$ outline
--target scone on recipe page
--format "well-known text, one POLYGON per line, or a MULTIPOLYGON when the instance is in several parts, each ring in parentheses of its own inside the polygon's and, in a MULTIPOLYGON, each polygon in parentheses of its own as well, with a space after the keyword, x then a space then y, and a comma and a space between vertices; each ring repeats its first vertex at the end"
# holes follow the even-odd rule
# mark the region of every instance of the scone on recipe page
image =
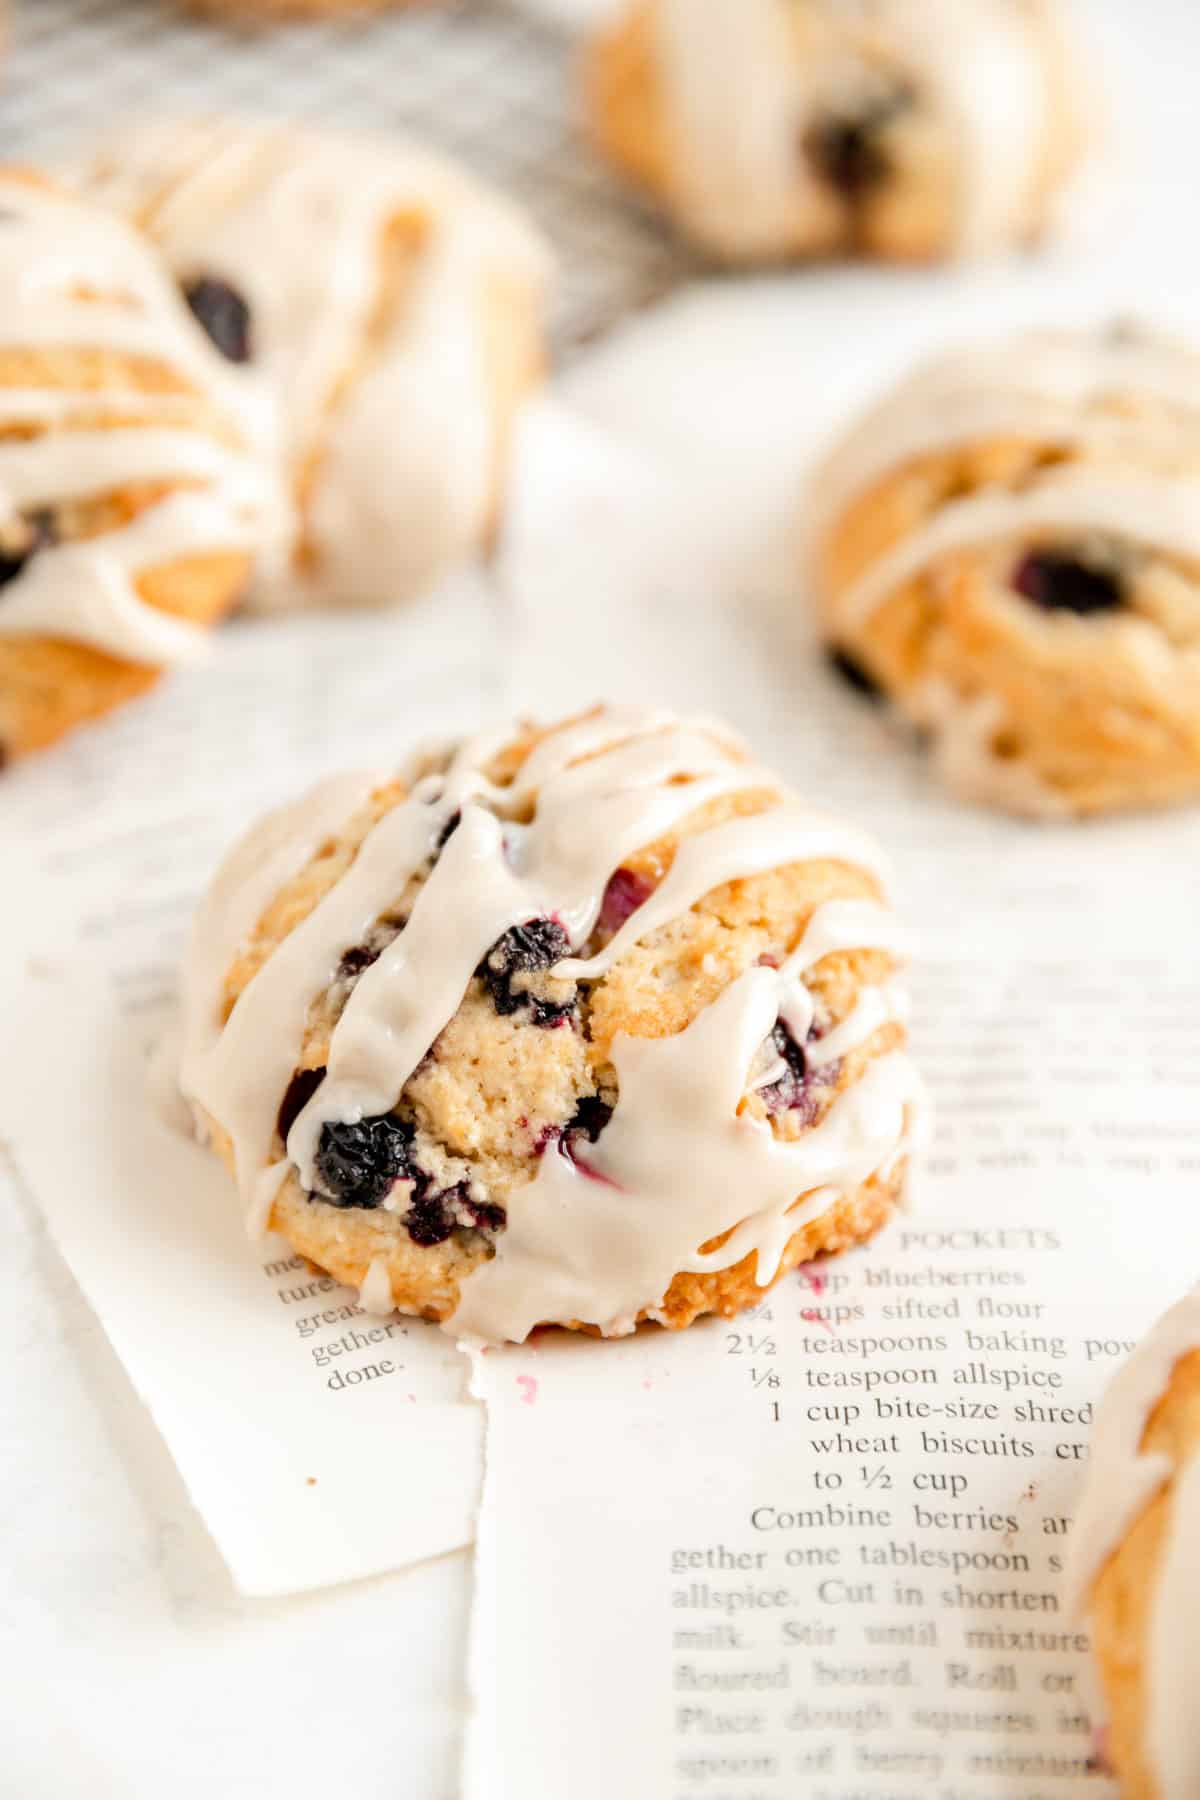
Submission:
POLYGON ((594 39, 585 58, 585 94, 592 133, 599 146, 631 180, 655 197, 682 230, 713 254, 737 262, 844 254, 906 260, 977 254, 1028 242, 1044 230, 1085 148, 1084 118, 1093 112, 1056 0, 876 0, 866 6, 837 0, 632 0, 594 39))
POLYGON ((398 776, 339 776, 258 824, 228 858, 199 914, 185 971, 182 1085, 202 1133, 230 1168, 256 1229, 270 1224, 312 1262, 361 1289, 367 1304, 424 1315, 469 1338, 519 1341, 542 1322, 619 1335, 646 1318, 679 1329, 706 1312, 734 1313, 795 1264, 871 1236, 896 1208, 923 1115, 921 1087, 907 1052, 900 928, 887 903, 878 852, 858 831, 794 796, 722 726, 603 706, 553 727, 518 726, 417 754, 398 776))
POLYGON ((1110 328, 1023 334, 996 344, 950 352, 917 369, 853 424, 816 473, 807 498, 809 533, 808 585, 825 635, 844 671, 917 729, 944 778, 968 798, 1039 817, 1071 817, 1192 799, 1200 794, 1200 355, 1128 324, 1110 328))
POLYGON ((399 137, 342 134, 283 124, 214 118, 146 120, 108 136, 82 170, 92 192, 133 217, 160 248, 197 316, 228 360, 261 373, 278 397, 285 459, 296 505, 297 528, 288 571, 255 595, 267 607, 309 602, 386 605, 411 596, 489 545, 501 519, 508 487, 515 419, 544 371, 543 316, 551 263, 541 239, 515 206, 443 157, 399 137))
POLYGON ((282 527, 282 492, 261 450, 262 414, 199 329, 149 244, 124 221, 25 170, 0 170, 0 303, 6 320, 0 375, 0 759, 34 750, 149 688, 167 668, 203 654, 207 628, 231 609, 247 585, 253 565, 282 527))

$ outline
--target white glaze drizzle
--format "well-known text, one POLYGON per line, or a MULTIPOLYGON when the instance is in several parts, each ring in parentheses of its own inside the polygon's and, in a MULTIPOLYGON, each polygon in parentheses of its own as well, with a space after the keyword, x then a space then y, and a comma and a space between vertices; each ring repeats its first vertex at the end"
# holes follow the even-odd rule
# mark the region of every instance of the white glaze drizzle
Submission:
POLYGON ((820 114, 823 88, 868 48, 881 46, 901 77, 908 76, 947 120, 958 151, 946 175, 959 180, 956 244, 963 253, 987 250, 1010 240, 1025 222, 1048 120, 1047 46, 1041 8, 1001 0, 809 0, 803 9, 809 42, 798 44, 794 0, 659 0, 655 14, 657 53, 673 144, 672 177, 679 204, 693 228, 716 247, 735 255, 776 252, 804 234, 804 211, 819 202, 819 178, 799 152, 804 131, 820 114))
MULTIPOLYGON (((169 1082, 189 1112, 198 1135, 205 1137, 213 1110, 198 1102, 210 1094, 213 1062, 220 1057, 224 1028, 224 984, 229 967, 278 890, 307 864, 324 843, 369 796, 379 779, 361 773, 333 776, 264 816, 228 851, 193 922, 180 985, 179 1024, 160 1048, 151 1072, 159 1110, 166 1116, 165 1095, 169 1082)), ((247 1234, 256 1241, 266 1233, 274 1197, 287 1165, 277 1164, 260 1173, 250 1185, 246 1219, 247 1234)))
POLYGON ((596 979, 605 973, 642 937, 682 914, 714 887, 738 878, 746 878, 792 862, 820 859, 847 861, 864 866, 883 878, 886 871, 878 851, 863 832, 797 806, 782 806, 749 817, 732 819, 680 844, 665 879, 600 952, 588 960, 569 959, 560 965, 560 972, 578 979, 596 979))
POLYGON ((798 74, 785 8, 776 0, 661 0, 655 10, 658 58, 672 137, 671 176, 675 199, 688 225, 713 246, 733 255, 772 254, 792 231, 798 187, 807 178, 798 150, 797 92, 798 74))
MULTIPOLYGON (((848 505, 889 473, 930 452, 944 452, 998 435, 1101 453, 1080 463, 1052 467, 1012 490, 997 484, 943 504, 868 565, 834 600, 835 615, 844 628, 855 633, 896 588, 956 551, 1057 533, 1112 535, 1187 558, 1200 556, 1195 480, 1166 473, 1166 458, 1195 432, 1200 413, 1200 357, 1170 343, 1132 333, 1034 334, 995 347, 952 353, 923 367, 869 413, 835 449, 813 483, 814 513, 810 536, 815 547, 848 505)), ((1140 620, 1120 622, 1148 670, 1155 661, 1155 641, 1140 620)), ((960 719, 962 744, 968 750, 969 720, 960 719)), ((937 705, 923 722, 939 724, 937 705)))
MULTIPOLYGON (((697 898, 730 880, 798 861, 832 859, 870 868, 878 864, 861 836, 792 802, 726 738, 658 713, 605 708, 547 735, 508 786, 489 781, 484 768, 512 734, 470 740, 371 828, 346 872, 274 951, 243 991, 219 1035, 184 1070, 188 1093, 231 1137, 238 1183, 256 1224, 265 1224, 280 1181, 291 1167, 310 1191, 321 1128, 386 1112, 459 1004, 475 969, 503 932, 534 917, 554 917, 577 948, 595 926, 609 879, 625 860, 719 796, 753 791, 769 810, 721 822, 682 840, 668 876, 592 964, 566 958, 555 973, 595 975, 638 939, 684 913, 697 898), (309 1004, 331 983, 342 953, 364 936, 429 860, 453 814, 459 816, 398 935, 359 977, 330 1038, 326 1077, 290 1129, 284 1160, 272 1162, 276 1116, 300 1052, 309 1004)), ((756 1250, 760 1281, 769 1280, 787 1237, 808 1213, 788 1212, 801 1194, 813 1212, 901 1155, 920 1098, 911 1065, 899 1050, 880 1058, 799 1144, 778 1143, 768 1127, 735 1116, 757 1056, 781 1012, 803 1042, 813 1015, 803 975, 835 949, 900 949, 897 922, 879 901, 845 899, 820 905, 784 967, 751 969, 679 1036, 651 1043, 619 1038, 613 1052, 621 1093, 612 1119, 584 1160, 605 1172, 587 1191, 591 1228, 578 1228, 596 1256, 591 1297, 580 1298, 587 1254, 543 1230, 543 1221, 585 1177, 558 1152, 546 1152, 534 1181, 513 1198, 495 1259, 469 1277, 451 1329, 492 1337, 523 1336, 535 1319, 585 1318, 611 1332, 660 1302, 671 1274, 687 1266, 724 1267, 719 1255, 697 1261, 700 1243, 736 1226, 737 1258, 756 1250), (641 1245, 619 1254, 622 1213, 637 1217, 641 1245), (697 1187, 696 1156, 710 1157, 711 1174, 697 1187)), ((902 1007, 891 983, 883 993, 865 989, 853 1014, 837 1028, 825 1061, 863 1044, 902 1007)), ((202 921, 191 949, 195 990, 212 994, 212 970, 223 965, 213 929, 202 921)), ((236 866, 218 878, 227 895, 215 912, 241 920, 262 912, 259 893, 236 899, 244 876, 236 866)))
POLYGON ((949 502, 872 564, 838 600, 838 612, 849 628, 858 630, 890 593, 950 553, 1030 535, 1101 533, 1185 558, 1200 558, 1200 496, 1195 479, 1154 475, 1126 468, 1113 471, 1098 465, 1077 465, 1051 471, 1021 490, 984 489, 962 499, 949 502))
POLYGON ((387 1255, 377 1255, 371 1259, 365 1276, 360 1286, 359 1297, 360 1304, 366 1312, 381 1316, 388 1316, 394 1309, 387 1255))
POLYGON ((543 1157, 536 1179, 512 1207, 494 1257, 466 1280, 451 1326, 463 1337, 523 1339, 537 1322, 583 1320, 614 1336, 631 1329, 640 1313, 655 1311, 676 1271, 719 1271, 756 1252, 759 1284, 772 1280, 787 1238, 852 1186, 889 1165, 903 1148, 908 1118, 921 1104, 913 1064, 901 1051, 879 1058, 835 1103, 820 1125, 792 1145, 776 1140, 768 1126, 736 1114, 751 1062, 777 1017, 780 988, 777 972, 755 968, 733 983, 681 1033, 664 1039, 617 1038, 612 1050, 621 1096, 612 1119, 585 1157, 573 1161, 553 1152, 543 1157), (702 1257, 699 1245, 732 1229, 733 1235, 722 1248, 702 1257))
POLYGON ((1132 331, 1069 333, 1047 331, 1023 334, 1005 342, 952 351, 923 364, 862 416, 824 461, 812 486, 818 534, 854 499, 912 460, 1002 435, 1067 446, 1103 446, 1112 451, 1177 444, 1181 421, 1192 432, 1200 411, 1200 357, 1179 345, 1132 331), (1158 410, 1133 416, 1110 407, 1131 397, 1150 402, 1158 410))
POLYGON ((1148 1640, 1148 1662, 1144 1672, 1146 1755, 1163 1800, 1188 1800, 1200 1790, 1200 1741, 1194 1729, 1192 1690, 1200 1637, 1200 1457, 1194 1455, 1180 1468, 1165 1453, 1143 1451, 1142 1441, 1151 1416, 1167 1392, 1177 1362, 1200 1346, 1200 1292, 1197 1288, 1166 1313, 1131 1354, 1106 1391, 1093 1424, 1088 1480, 1072 1532, 1066 1585, 1068 1606, 1077 1618, 1086 1614, 1096 1578, 1142 1514, 1168 1482, 1173 1482, 1166 1550, 1156 1571, 1148 1640))
POLYGON ((180 986, 183 1085, 192 1086, 198 1064, 218 1040, 224 1023, 223 991, 229 968, 274 896, 367 799, 381 779, 364 773, 332 776, 263 816, 228 850, 193 921, 180 986))
POLYGON ((0 613, 0 636, 44 635, 86 644, 132 661, 158 666, 185 661, 204 650, 204 630, 144 603, 136 587, 141 574, 193 553, 255 550, 277 508, 276 487, 247 444, 256 418, 253 397, 232 382, 144 241, 119 221, 56 190, 8 178, 0 186, 0 345, 11 352, 74 350, 160 361, 184 379, 214 411, 215 431, 240 426, 245 443, 225 443, 201 428, 138 422, 156 414, 182 413, 187 403, 178 395, 154 396, 108 373, 104 386, 68 392, 55 387, 14 389, 0 396, 0 422, 30 424, 38 435, 0 440, 0 522, 11 523, 17 514, 142 483, 184 484, 144 509, 129 524, 79 541, 43 545, 5 587, 0 613))
MULTIPOLYGON (((703 804, 723 793, 762 786, 765 778, 753 765, 733 761, 718 743, 684 726, 648 732, 596 754, 572 750, 572 732, 564 730, 554 753, 562 760, 552 775, 547 761, 526 781, 538 780, 536 816, 528 826, 504 825, 494 813, 470 802, 471 790, 484 794, 477 771, 454 764, 441 805, 462 813, 462 820, 443 851, 434 878, 422 889, 405 929, 359 980, 334 1032, 323 1085, 293 1126, 287 1148, 307 1187, 313 1185, 315 1149, 324 1123, 387 1111, 438 1033, 456 1012, 473 972, 489 949, 508 928, 536 916, 554 916, 574 946, 588 936, 599 913, 608 879, 624 858, 662 835, 703 804)), ((521 801, 532 790, 521 781, 513 797, 521 801)), ((595 739, 586 727, 580 741, 589 748, 595 739)), ((503 791, 491 791, 492 804, 504 804, 503 791)))
POLYGON ((305 531, 316 561, 262 588, 263 605, 311 601, 384 604, 403 598, 476 547, 491 495, 495 427, 482 324, 486 285, 498 277, 536 308, 547 276, 547 252, 515 211, 439 158, 399 139, 384 142, 281 125, 212 120, 145 122, 113 136, 91 170, 92 185, 108 202, 139 215, 181 280, 207 275, 230 283, 250 304, 256 363, 281 397, 286 458, 297 480, 313 471, 305 531), (396 315, 380 327, 376 314, 385 230, 393 217, 413 217, 422 236, 396 315))

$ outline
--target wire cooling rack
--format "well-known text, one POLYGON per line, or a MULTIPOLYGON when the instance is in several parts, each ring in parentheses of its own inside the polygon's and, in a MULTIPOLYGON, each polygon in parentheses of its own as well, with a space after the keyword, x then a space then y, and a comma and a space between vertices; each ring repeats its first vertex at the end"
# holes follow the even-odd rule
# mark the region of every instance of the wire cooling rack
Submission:
POLYGON ((559 354, 568 355, 630 313, 669 293, 695 270, 685 251, 623 192, 579 135, 572 36, 564 29, 488 0, 444 0, 439 6, 407 8, 363 22, 289 24, 249 33, 197 18, 178 0, 15 0, 9 52, 0 90, 0 155, 9 160, 56 162, 91 132, 138 113, 231 110, 365 129, 402 129, 449 151, 525 203, 555 246, 562 266, 551 329, 559 354))

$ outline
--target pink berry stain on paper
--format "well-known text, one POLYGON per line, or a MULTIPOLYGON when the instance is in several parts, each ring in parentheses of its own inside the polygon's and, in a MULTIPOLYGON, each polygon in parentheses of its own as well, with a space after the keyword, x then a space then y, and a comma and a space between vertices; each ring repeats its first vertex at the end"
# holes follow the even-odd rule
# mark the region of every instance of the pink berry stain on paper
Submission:
POLYGON ((521 1375, 516 1377, 517 1385, 521 1390, 521 1397, 524 1404, 532 1406, 536 1400, 538 1388, 537 1378, 527 1375, 521 1375))
MULTIPOLYGON (((801 1267, 797 1272, 800 1282, 819 1298, 825 1291, 828 1284, 828 1277, 815 1271, 801 1267)), ((815 1308, 806 1308, 800 1310, 800 1317, 806 1322, 823 1328, 833 1334, 835 1329, 831 1321, 815 1308)))

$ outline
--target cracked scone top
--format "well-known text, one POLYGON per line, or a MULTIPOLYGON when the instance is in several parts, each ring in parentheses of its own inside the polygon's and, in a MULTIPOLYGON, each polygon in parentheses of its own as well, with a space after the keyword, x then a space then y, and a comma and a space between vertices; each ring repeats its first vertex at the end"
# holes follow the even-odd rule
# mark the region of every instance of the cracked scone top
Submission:
POLYGON ((815 477, 810 496, 810 567, 825 635, 860 685, 875 686, 927 736, 939 771, 964 795, 1019 812, 1054 817, 1176 801, 1200 793, 1200 357, 1172 343, 1116 327, 1106 332, 1042 333, 944 356, 917 370, 852 428, 815 477))
POLYGON ((543 1321, 623 1333, 644 1316, 682 1327, 703 1311, 735 1312, 786 1268, 871 1234, 899 1199, 920 1092, 906 1050, 896 922, 885 901, 875 853, 858 832, 800 803, 718 726, 604 707, 548 730, 515 729, 417 758, 401 779, 339 778, 267 819, 230 855, 198 917, 185 972, 181 1085, 205 1134, 230 1166, 256 1229, 269 1223, 315 1263, 362 1289, 366 1303, 423 1314, 468 1337, 518 1341, 543 1321))
POLYGON ((1195 1721, 1195 1674, 1200 1653, 1200 1290, 1195 1290, 1164 1315, 1136 1348, 1109 1387, 1095 1415, 1086 1489, 1072 1529, 1068 1595, 1076 1614, 1086 1614, 1102 1684, 1105 1713, 1104 1747, 1128 1800, 1192 1800, 1200 1791, 1200 1740, 1195 1721))
POLYGON ((164 667, 194 658, 205 646, 205 629, 234 603, 279 518, 277 485, 253 448, 263 425, 249 389, 236 382, 197 326, 150 247, 123 222, 22 170, 0 170, 0 687, 0 757, 34 749, 150 686, 164 667))
POLYGON ((226 357, 260 371, 278 397, 285 455, 296 500, 296 532, 289 575, 255 595, 265 607, 307 602, 390 605, 411 595, 488 543, 503 509, 515 416, 542 373, 542 308, 549 269, 546 248, 516 208, 446 160, 404 140, 216 118, 144 121, 109 136, 84 172, 93 193, 135 218, 161 250, 198 316, 226 357))
POLYGON ((1028 238, 1045 225, 1053 202, 1082 150, 1081 94, 1054 0, 637 0, 597 36, 586 63, 587 107, 598 143, 629 176, 662 200, 678 223, 703 246, 729 260, 847 253, 906 259, 977 253, 1028 238))

